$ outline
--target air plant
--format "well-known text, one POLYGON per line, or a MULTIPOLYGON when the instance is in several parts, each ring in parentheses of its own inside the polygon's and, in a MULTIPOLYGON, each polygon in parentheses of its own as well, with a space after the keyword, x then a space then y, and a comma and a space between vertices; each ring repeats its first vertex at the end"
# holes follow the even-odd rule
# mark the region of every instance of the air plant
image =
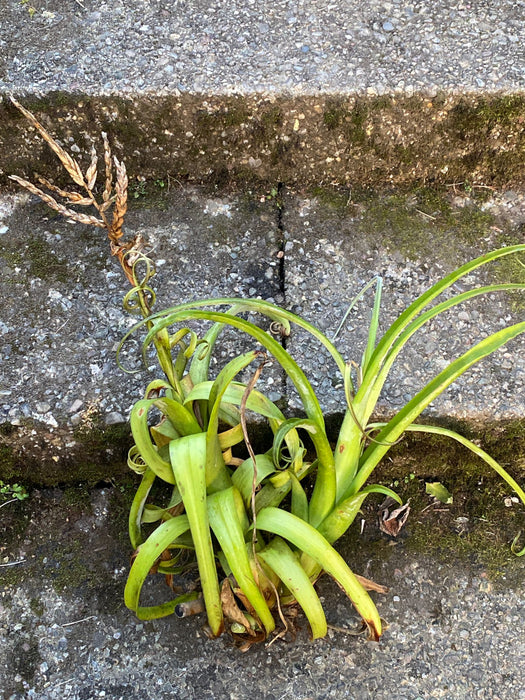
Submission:
MULTIPOLYGON (((382 279, 374 279, 353 299, 350 309, 375 285, 375 292, 366 348, 358 365, 345 358, 327 336, 301 317, 264 300, 224 298, 187 302, 153 313, 154 293, 150 285, 155 266, 144 254, 142 238, 122 243, 122 224, 126 210, 127 178, 124 164, 112 157, 107 137, 103 134, 105 179, 101 202, 96 201, 97 159, 94 152, 86 174, 26 109, 13 100, 57 155, 81 193, 62 190, 39 176, 37 181, 54 195, 19 177, 12 178, 71 220, 107 229, 112 253, 118 258, 132 288, 123 301, 126 308, 143 316, 126 337, 145 329, 144 358, 153 346, 164 377, 153 381, 131 411, 130 422, 135 444, 129 455, 129 466, 142 476, 130 510, 129 533, 134 554, 125 592, 125 604, 143 620, 205 609, 210 636, 217 636, 227 627, 244 647, 273 633, 279 618, 287 629, 287 612, 297 603, 306 614, 314 640, 327 634, 326 618, 314 585, 323 571, 334 577, 363 619, 371 639, 379 640, 383 624, 367 589, 383 590, 379 586, 355 574, 332 545, 349 529, 368 495, 378 493, 402 502, 390 488, 367 483, 377 465, 406 431, 436 433, 460 442, 493 468, 525 503, 525 492, 509 473, 478 446, 450 429, 414 423, 425 408, 470 367, 525 331, 525 321, 504 328, 476 344, 442 370, 386 423, 371 422, 382 388, 399 353, 412 336, 430 320, 464 302, 484 294, 523 289, 525 285, 509 283, 480 286, 434 303, 444 292, 482 266, 507 256, 525 252, 525 244, 505 247, 472 260, 442 279, 413 302, 378 340, 382 279), (257 313, 287 336, 298 325, 329 352, 344 382, 345 414, 335 448, 329 441, 319 401, 303 370, 274 336, 242 316, 257 313), (280 364, 299 394, 305 417, 288 417, 255 386, 268 356, 280 364), (258 349, 236 355, 211 379, 209 361, 226 325, 248 335, 258 349), (266 418, 273 436, 267 450, 255 455, 246 429, 247 410, 266 418), (164 603, 147 606, 140 603, 143 585, 151 572, 162 574, 175 593, 164 603), (181 591, 174 583, 176 577, 197 566, 200 590, 181 591), (250 382, 238 382, 239 373, 257 364, 250 382), (212 323, 203 336, 190 327, 194 321, 212 323), (94 206, 97 216, 81 214, 70 206, 94 206), (300 437, 306 433, 314 449, 308 453, 300 437), (168 490, 152 488, 160 483, 168 490)), ((524 555, 516 538, 512 545, 515 555, 524 555)))

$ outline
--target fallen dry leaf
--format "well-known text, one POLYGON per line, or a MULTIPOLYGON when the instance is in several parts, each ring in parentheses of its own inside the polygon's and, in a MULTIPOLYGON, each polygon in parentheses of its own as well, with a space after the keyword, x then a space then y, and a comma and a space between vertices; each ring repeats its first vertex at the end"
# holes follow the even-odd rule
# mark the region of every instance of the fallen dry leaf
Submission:
POLYGON ((409 500, 406 504, 391 511, 390 508, 396 502, 389 498, 382 504, 379 515, 379 526, 381 531, 393 537, 397 537, 397 536, 406 522, 410 512, 409 500))

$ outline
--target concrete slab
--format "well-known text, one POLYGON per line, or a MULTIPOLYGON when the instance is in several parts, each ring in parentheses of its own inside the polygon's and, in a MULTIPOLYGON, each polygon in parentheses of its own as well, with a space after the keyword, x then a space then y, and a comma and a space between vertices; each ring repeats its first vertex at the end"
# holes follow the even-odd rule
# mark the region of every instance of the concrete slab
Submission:
MULTIPOLYGON (((83 700, 100 697, 144 700, 224 698, 279 700, 286 698, 349 698, 391 700, 437 698, 461 700, 489 697, 511 700, 524 698, 525 591, 518 560, 514 560, 514 577, 508 567, 500 567, 500 580, 493 582, 475 552, 454 561, 409 551, 410 538, 393 546, 374 527, 374 517, 367 512, 365 537, 341 542, 342 551, 354 570, 390 587, 389 593, 375 599, 388 626, 379 645, 332 629, 325 640, 309 643, 306 622, 300 614, 298 636, 293 644, 277 641, 270 646, 259 645, 243 655, 235 649, 228 635, 212 642, 203 635, 203 617, 139 621, 123 606, 122 597, 129 564, 129 548, 125 536, 125 499, 119 489, 106 488, 93 491, 61 490, 34 492, 28 501, 9 504, 2 508, 2 531, 0 601, 0 686, 5 700, 83 700)), ((325 576, 318 584, 330 625, 355 631, 359 624, 349 603, 325 576)), ((161 576, 149 587, 144 601, 170 596, 161 576)), ((450 514, 427 511, 406 525, 426 519, 428 526, 439 517, 449 517, 448 528, 457 528, 450 514)), ((490 525, 496 534, 500 523, 490 525)))
MULTIPOLYGON (((116 154, 126 162, 130 176, 155 180, 170 177, 243 190, 258 185, 270 188, 280 183, 305 185, 382 186, 386 184, 405 186, 418 182, 442 183, 463 182, 500 187, 524 186, 523 157, 525 146, 525 96, 521 93, 432 94, 364 96, 322 92, 318 95, 255 94, 243 95, 183 94, 179 96, 136 92, 108 96, 60 92, 25 98, 16 92, 21 100, 60 141, 78 155, 87 170, 92 143, 100 144, 100 131, 107 131, 116 154)), ((56 160, 5 96, 0 105, 0 186, 8 187, 7 175, 15 173, 30 175, 37 165, 49 177, 63 177, 56 160)))
MULTIPOLYGON (((329 334, 336 330, 353 295, 375 274, 383 275, 385 286, 381 331, 417 295, 460 262, 498 245, 522 241, 521 222, 525 221, 525 200, 514 192, 494 194, 483 203, 459 194, 420 190, 411 194, 353 195, 347 191, 317 189, 317 195, 218 196, 171 182, 169 194, 167 183, 133 185, 127 232, 146 234, 158 272, 153 284, 158 292, 157 309, 191 299, 222 296, 259 297, 285 304, 329 334)), ((50 484, 86 478, 95 480, 122 472, 129 435, 125 422, 131 408, 153 376, 146 372, 127 376, 117 367, 115 353, 118 343, 135 319, 120 309, 127 288, 117 263, 107 257, 107 247, 101 230, 69 224, 33 199, 7 197, 3 200, 1 290, 5 302, 1 320, 2 346, 0 421, 3 426, 2 478, 50 484)), ((435 321, 400 356, 379 404, 385 414, 400 408, 430 378, 467 347, 503 325, 522 319, 521 299, 492 296, 435 321)), ((525 341, 518 339, 455 383, 428 413, 486 423, 523 416, 525 407, 525 341)), ((344 410, 342 383, 333 365, 303 333, 295 329, 286 346, 306 370, 329 420, 339 418, 344 410)), ((351 315, 337 339, 346 358, 358 362, 365 344, 372 299, 370 293, 351 315)), ((274 401, 288 395, 292 414, 301 408, 276 365, 264 371, 260 385, 274 401)), ((216 358, 222 363, 236 350, 251 347, 233 333, 226 333, 216 358)), ((523 269, 518 263, 494 267, 492 279, 523 279, 523 269)), ((132 346, 124 361, 139 370, 138 349, 132 346)))
POLYGON ((56 90, 94 94, 125 93, 129 91, 214 94, 268 92, 274 94, 293 92, 302 94, 337 93, 347 94, 446 90, 455 92, 513 90, 525 89, 522 46, 525 38, 523 2, 512 0, 494 2, 447 0, 437 3, 403 0, 388 2, 380 0, 335 0, 329 3, 307 0, 292 4, 283 0, 269 2, 209 0, 171 3, 122 0, 96 3, 57 3, 52 0, 37 0, 32 4, 4 3, 2 14, 2 57, 0 89, 36 93, 56 90))
MULTIPOLYGON (((518 204, 509 220, 510 209, 497 204, 498 197, 483 204, 454 194, 454 190, 438 195, 422 188, 407 195, 393 194, 372 195, 349 191, 336 192, 317 188, 318 197, 290 197, 285 200, 282 224, 285 235, 285 285, 287 305, 331 337, 336 331, 353 297, 376 275, 383 277, 384 287, 380 333, 418 296, 435 282, 464 262, 506 242, 523 242, 522 209, 518 204)), ((509 323, 522 321, 523 301, 493 294, 486 298, 480 297, 433 320, 414 337, 399 357, 386 384, 379 408, 387 413, 399 408, 453 359, 487 335, 509 323)), ((470 419, 522 417, 525 411, 525 339, 520 338, 473 368, 456 382, 429 409, 429 414, 470 419)), ((324 410, 329 414, 345 411, 345 403, 341 379, 334 365, 316 343, 308 340, 305 331, 296 330, 286 346, 309 370, 324 410)), ((351 313, 338 335, 336 343, 347 361, 360 362, 366 343, 374 293, 370 291, 351 313)), ((455 285, 453 291, 463 291, 476 284, 513 279, 523 281, 523 271, 517 262, 514 267, 496 265, 455 285)))
MULTIPOLYGON (((129 288, 117 262, 111 258, 102 230, 68 223, 33 198, 21 197, 3 199, 1 287, 4 304, 1 318, 2 364, 0 372, 0 423, 10 426, 1 440, 15 452, 5 456, 3 478, 19 478, 25 474, 35 482, 58 483, 79 474, 78 465, 84 465, 96 480, 102 478, 108 462, 118 465, 124 456, 127 430, 116 429, 127 420, 130 408, 156 374, 144 371, 127 376, 116 365, 116 350, 122 337, 138 318, 122 311, 122 298, 129 288), (81 439, 85 427, 108 432, 101 442, 81 439)), ((158 182, 149 198, 131 190, 132 209, 127 218, 127 234, 143 233, 148 241, 159 272, 151 283, 158 292, 157 309, 193 299, 219 296, 262 297, 280 302, 280 238, 274 201, 213 196, 174 184, 168 194, 158 182)), ((275 368, 266 370, 260 384, 274 400, 282 397, 281 372, 275 368)), ((234 349, 250 349, 226 333, 213 361, 224 362, 234 349)), ((122 361, 131 369, 141 369, 139 345, 132 345, 122 361)))
MULTIPOLYGON (((448 0, 439 3, 336 0, 327 4, 312 0, 291 5, 283 0, 270 3, 220 0, 170 3, 117 0, 92 7, 85 3, 39 0, 32 3, 3 3, 0 25, 0 99, 15 93, 68 145, 80 151, 106 129, 132 175, 156 179, 171 176, 241 185, 253 182, 296 184, 400 184, 419 181, 453 182, 467 179, 480 184, 524 185, 523 160, 525 137, 525 74, 522 48, 525 38, 522 2, 506 0, 491 3, 448 0)), ((33 170, 37 160, 52 160, 20 128, 19 114, 0 101, 0 184, 5 187, 8 173, 33 170)))

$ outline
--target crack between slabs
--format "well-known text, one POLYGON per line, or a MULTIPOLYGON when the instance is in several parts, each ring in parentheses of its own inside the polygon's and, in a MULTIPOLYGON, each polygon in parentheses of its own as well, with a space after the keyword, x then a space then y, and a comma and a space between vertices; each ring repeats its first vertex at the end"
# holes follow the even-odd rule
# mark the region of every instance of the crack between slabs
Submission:
MULTIPOLYGON (((285 246, 286 242, 285 238, 284 219, 284 194, 285 186, 283 182, 277 182, 277 194, 275 199, 277 211, 277 223, 276 221, 279 266, 278 267, 279 291, 282 298, 281 303, 284 308, 287 308, 286 287, 286 259, 285 246)), ((287 376, 285 371, 281 367, 281 389, 283 398, 287 399, 287 376)), ((283 335, 281 338, 281 345, 286 351, 288 342, 287 337, 283 335)))

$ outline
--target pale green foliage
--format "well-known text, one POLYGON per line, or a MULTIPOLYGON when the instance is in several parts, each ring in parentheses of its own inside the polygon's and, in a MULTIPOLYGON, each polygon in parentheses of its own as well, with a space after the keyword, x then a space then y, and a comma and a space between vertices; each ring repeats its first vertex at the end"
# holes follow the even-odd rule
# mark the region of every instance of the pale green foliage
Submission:
MULTIPOLYGON (((387 486, 365 484, 380 461, 406 430, 439 433, 463 443, 496 471, 525 502, 525 492, 500 465, 475 444, 450 430, 413 423, 424 409, 461 374, 525 330, 525 321, 502 329, 470 348, 429 382, 386 424, 369 423, 381 391, 395 358, 415 332, 440 313, 479 295, 524 287, 513 283, 477 287, 432 305, 441 293, 485 263, 525 251, 525 244, 499 250, 470 262, 440 281, 405 310, 377 343, 382 284, 380 279, 372 282, 353 300, 351 307, 375 284, 375 294, 367 345, 357 372, 351 370, 356 364, 345 360, 331 340, 305 320, 266 301, 223 298, 186 303, 149 316, 129 333, 145 326, 144 354, 154 344, 167 380, 154 381, 132 411, 131 424, 136 446, 130 454, 130 466, 144 475, 130 514, 130 538, 138 552, 126 589, 126 604, 142 618, 169 614, 189 596, 146 608, 139 606, 140 589, 151 568, 171 578, 192 566, 191 551, 196 559, 211 635, 219 635, 225 626, 248 643, 265 638, 275 627, 272 613, 282 615, 282 605, 297 601, 308 617, 314 639, 327 633, 325 616, 312 584, 324 570, 336 579, 365 621, 372 639, 380 638, 381 620, 363 584, 331 546, 353 522, 367 495, 376 492, 400 500, 387 486), (343 378, 347 408, 336 447, 330 446, 319 401, 302 369, 274 337, 241 316, 245 312, 262 314, 286 335, 294 324, 306 330, 329 351, 343 378), (252 364, 264 361, 261 351, 246 352, 232 359, 213 380, 208 377, 211 355, 225 325, 247 334, 282 366, 300 396, 306 418, 288 418, 252 384, 236 382, 237 375, 252 364), (254 455, 246 435, 243 418, 246 409, 267 418, 274 437, 266 453, 254 455), (148 503, 148 495, 156 478, 171 486, 164 504, 148 503), (202 338, 188 328, 191 321, 210 321, 213 325, 202 338), (305 432, 313 445, 314 457, 308 460, 300 435, 305 432), (245 460, 233 456, 231 448, 238 444, 250 453, 245 460), (152 522, 160 524, 147 538, 145 531, 152 522), (219 582, 217 560, 225 578, 219 582), (148 417, 154 408, 158 416, 152 422, 148 417), (304 488, 306 478, 312 480, 313 488, 304 488)), ((126 300, 145 293, 146 284, 153 271, 150 265, 146 276, 126 300)))
POLYGON ((29 495, 25 487, 17 483, 11 484, 7 484, 0 480, 0 501, 4 501, 14 499, 21 501, 29 497, 29 495))

